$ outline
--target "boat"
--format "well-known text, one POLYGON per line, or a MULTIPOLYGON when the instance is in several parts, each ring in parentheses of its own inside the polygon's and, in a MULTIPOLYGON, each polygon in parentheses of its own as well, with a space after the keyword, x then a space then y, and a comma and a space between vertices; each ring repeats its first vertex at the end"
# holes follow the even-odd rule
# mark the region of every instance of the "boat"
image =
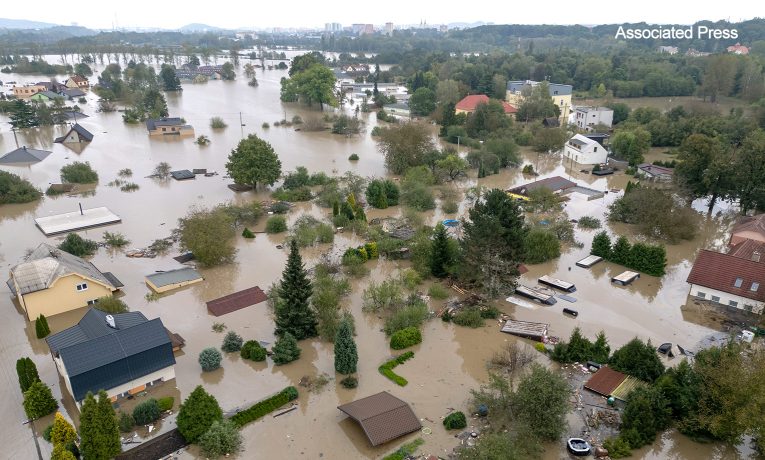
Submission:
POLYGON ((567 441, 567 448, 573 455, 580 456, 584 456, 589 455, 591 451, 591 447, 589 443, 585 440, 581 438, 569 438, 567 441))
POLYGON ((458 220, 450 219, 445 219, 447 220, 443 220, 442 224, 447 227, 455 227, 459 225, 459 221, 458 220))

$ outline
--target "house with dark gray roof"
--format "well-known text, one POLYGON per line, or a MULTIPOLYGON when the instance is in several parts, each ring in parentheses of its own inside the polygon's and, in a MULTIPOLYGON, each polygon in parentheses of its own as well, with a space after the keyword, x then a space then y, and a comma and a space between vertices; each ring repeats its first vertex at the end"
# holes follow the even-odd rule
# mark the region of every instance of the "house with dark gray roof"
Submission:
POLYGON ((41 161, 51 154, 51 151, 33 149, 23 146, 7 153, 0 158, 0 164, 9 165, 30 165, 41 161))
POLYGON ((85 143, 93 141, 93 134, 76 122, 64 136, 59 137, 54 140, 54 143, 85 143))
POLYGON ((194 130, 192 126, 185 123, 181 118, 174 117, 172 118, 148 119, 146 122, 146 126, 150 136, 163 136, 167 135, 190 136, 194 136, 194 130))
POLYGON ((6 284, 25 312, 28 320, 33 321, 41 314, 47 317, 94 304, 98 298, 108 296, 124 286, 115 276, 107 272, 102 272, 90 262, 61 250, 53 246, 43 243, 30 254, 25 261, 14 266, 10 271, 10 277, 6 284))
POLYGON ((103 389, 113 401, 139 393, 150 387, 175 378, 173 343, 160 318, 149 320, 140 312, 130 312, 112 315, 91 307, 77 325, 50 336, 46 340, 57 369, 78 406, 90 391, 95 394, 103 389))

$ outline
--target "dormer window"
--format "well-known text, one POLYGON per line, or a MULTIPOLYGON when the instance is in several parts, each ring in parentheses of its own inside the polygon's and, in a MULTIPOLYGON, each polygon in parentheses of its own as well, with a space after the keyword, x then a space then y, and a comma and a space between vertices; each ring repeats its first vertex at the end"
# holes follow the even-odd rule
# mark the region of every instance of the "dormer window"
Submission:
POLYGON ((755 282, 752 282, 750 290, 753 292, 757 292, 759 287, 759 283, 755 282))
POLYGON ((743 280, 743 279, 739 277, 735 279, 734 286, 734 287, 739 288, 742 286, 743 280))

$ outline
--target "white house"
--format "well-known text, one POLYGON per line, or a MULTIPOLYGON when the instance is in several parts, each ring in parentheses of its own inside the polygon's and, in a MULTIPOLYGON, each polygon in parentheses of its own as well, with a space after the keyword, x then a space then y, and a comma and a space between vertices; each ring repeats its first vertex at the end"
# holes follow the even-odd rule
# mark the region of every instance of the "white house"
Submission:
POLYGON ((701 250, 695 261, 687 280, 690 285, 690 295, 695 298, 710 301, 714 303, 755 313, 761 314, 765 308, 765 258, 761 259, 759 251, 755 250, 746 258, 743 250, 729 253, 720 253, 708 250, 701 250))
POLYGON ((580 134, 576 134, 564 145, 564 154, 565 158, 572 160, 577 163, 583 165, 589 165, 602 164, 606 162, 608 154, 607 150, 599 143, 580 134))
POLYGON ((574 122, 578 128, 583 129, 589 132, 594 130, 594 127, 598 125, 604 125, 610 128, 613 122, 613 110, 606 107, 580 106, 576 108, 574 115, 574 122))

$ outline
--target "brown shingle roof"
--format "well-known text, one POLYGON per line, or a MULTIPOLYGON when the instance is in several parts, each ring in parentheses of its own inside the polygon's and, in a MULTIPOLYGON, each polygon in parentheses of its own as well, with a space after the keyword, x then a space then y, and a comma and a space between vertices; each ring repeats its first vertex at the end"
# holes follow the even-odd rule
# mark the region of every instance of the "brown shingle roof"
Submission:
POLYGON ((610 396, 615 389, 628 377, 624 374, 614 370, 606 366, 599 369, 584 385, 585 388, 604 396, 610 396))
POLYGON ((215 316, 220 316, 267 300, 267 295, 257 286, 256 286, 207 302, 207 309, 215 316))
POLYGON ((382 392, 337 407, 359 423, 373 446, 379 445, 420 429, 422 425, 417 417, 407 403, 387 392, 382 392))
POLYGON ((695 261, 687 280, 688 283, 694 284, 759 301, 765 301, 765 263, 757 262, 727 254, 706 250, 701 250, 695 261), (735 287, 736 278, 742 278, 741 288, 735 287), (754 293, 751 289, 753 282, 761 285, 754 293))

